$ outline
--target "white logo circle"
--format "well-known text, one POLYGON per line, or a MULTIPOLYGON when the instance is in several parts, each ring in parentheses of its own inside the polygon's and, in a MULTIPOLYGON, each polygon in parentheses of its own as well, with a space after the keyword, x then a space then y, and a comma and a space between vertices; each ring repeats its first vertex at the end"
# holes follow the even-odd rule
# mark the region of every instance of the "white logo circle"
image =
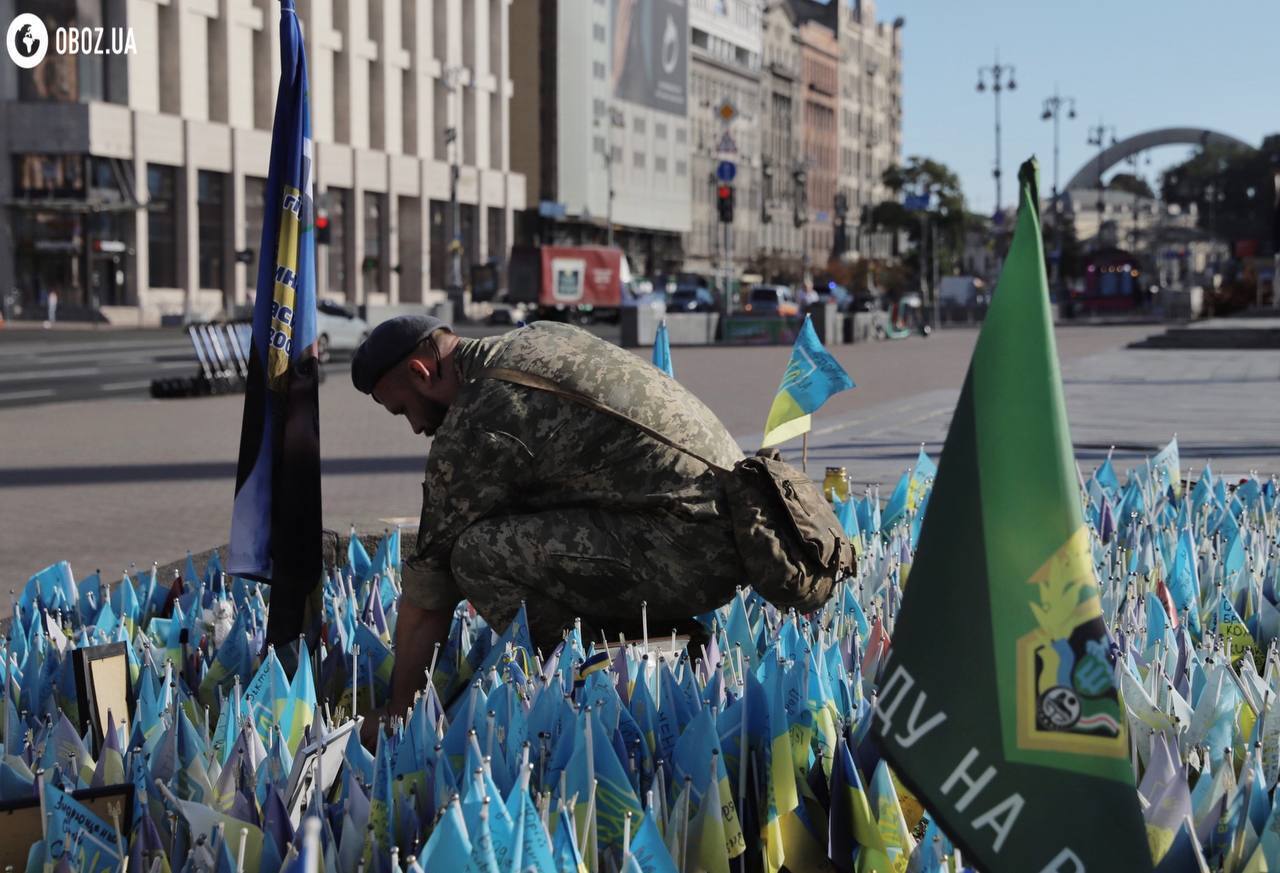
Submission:
POLYGON ((9 56, 17 66, 26 69, 35 68, 44 58, 49 48, 49 38, 47 29, 42 19, 31 13, 23 13, 16 16, 9 26, 6 35, 6 46, 9 56))

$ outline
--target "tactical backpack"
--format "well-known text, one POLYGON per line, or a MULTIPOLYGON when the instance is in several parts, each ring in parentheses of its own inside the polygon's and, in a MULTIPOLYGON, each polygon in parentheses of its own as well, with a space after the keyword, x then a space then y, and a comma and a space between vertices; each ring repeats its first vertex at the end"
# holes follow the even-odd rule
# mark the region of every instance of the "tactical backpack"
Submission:
POLYGON ((699 461, 716 472, 726 493, 736 547, 745 567, 749 568, 752 587, 778 608, 809 612, 822 606, 830 597, 837 581, 854 570, 854 555, 851 544, 833 510, 816 483, 804 473, 785 463, 777 449, 762 450, 726 469, 629 416, 590 397, 542 376, 506 368, 492 367, 481 370, 478 376, 543 390, 621 420, 670 447, 699 461))

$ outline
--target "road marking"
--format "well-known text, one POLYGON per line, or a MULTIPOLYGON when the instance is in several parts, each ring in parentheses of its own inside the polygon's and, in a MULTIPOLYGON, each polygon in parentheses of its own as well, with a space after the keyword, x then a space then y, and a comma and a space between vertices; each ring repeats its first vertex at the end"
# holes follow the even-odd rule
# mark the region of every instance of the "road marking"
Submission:
POLYGON ((140 381, 135 381, 108 383, 101 386, 101 390, 105 391, 128 390, 134 390, 151 386, 151 380, 142 380, 140 381))
POLYGON ((34 399, 53 396, 56 392, 51 389, 40 389, 38 390, 32 390, 0 394, 0 403, 13 401, 34 399))
POLYGON ((87 367, 58 370, 44 370, 37 372, 28 372, 6 373, 0 374, 0 382, 11 382, 77 378, 85 376, 98 375, 101 371, 99 367, 87 367))
POLYGON ((150 360, 162 355, 180 354, 184 352, 191 353, 191 346, 152 346, 132 348, 116 347, 102 347, 75 353, 65 353, 46 350, 31 350, 23 353, 10 350, 10 353, 0 353, 0 364, 16 364, 24 361, 33 360, 50 365, 73 365, 114 360, 150 360))

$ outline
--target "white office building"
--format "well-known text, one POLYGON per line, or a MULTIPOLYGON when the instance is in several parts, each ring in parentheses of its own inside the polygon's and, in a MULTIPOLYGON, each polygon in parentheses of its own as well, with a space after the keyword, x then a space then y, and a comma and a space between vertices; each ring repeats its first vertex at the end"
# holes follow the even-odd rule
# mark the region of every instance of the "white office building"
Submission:
MULTIPOLYGON (((0 70, 0 203, 0 290, 23 309, 35 309, 44 295, 56 289, 62 310, 98 310, 114 322, 136 323, 194 314, 213 315, 250 300, 254 289, 279 61, 279 0, 0 0, 0 21, 26 11, 40 15, 52 35, 58 27, 130 27, 137 53, 120 56, 50 55, 29 72, 5 62, 0 70)), ((318 250, 318 292, 354 304, 428 303, 441 297, 447 281, 452 161, 457 160, 464 278, 474 263, 505 262, 513 231, 513 214, 525 208, 525 178, 510 169, 510 0, 298 0, 309 68, 317 201, 330 219, 330 243, 318 250), (446 129, 457 131, 453 146, 446 142, 446 129)))

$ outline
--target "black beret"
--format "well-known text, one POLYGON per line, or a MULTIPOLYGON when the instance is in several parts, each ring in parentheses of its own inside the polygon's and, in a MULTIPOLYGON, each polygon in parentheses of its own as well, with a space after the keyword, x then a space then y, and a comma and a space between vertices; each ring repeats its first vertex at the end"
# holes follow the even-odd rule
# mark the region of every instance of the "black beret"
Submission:
POLYGON ((351 369, 354 386, 363 393, 371 395, 378 380, 390 369, 408 356, 425 338, 438 329, 451 329, 449 324, 438 318, 425 315, 403 315, 385 321, 377 325, 353 354, 351 369))

